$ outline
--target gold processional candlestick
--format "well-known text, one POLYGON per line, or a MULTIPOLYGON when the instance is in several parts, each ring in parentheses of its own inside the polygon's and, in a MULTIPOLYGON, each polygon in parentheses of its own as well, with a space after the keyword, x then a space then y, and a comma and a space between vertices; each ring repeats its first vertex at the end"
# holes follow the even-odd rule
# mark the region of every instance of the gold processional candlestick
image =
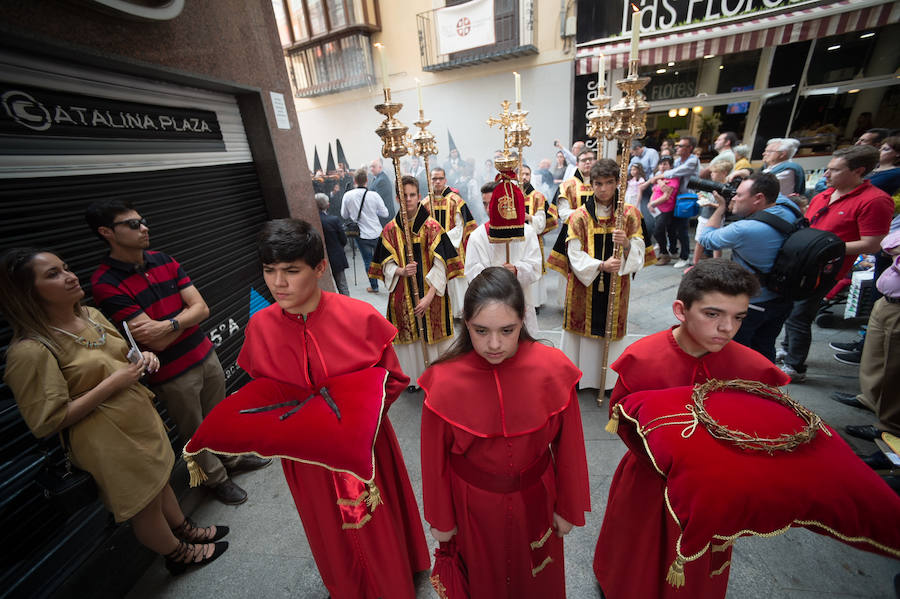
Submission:
MULTIPOLYGON (((650 107, 641 90, 650 82, 650 77, 639 77, 637 73, 639 64, 637 58, 629 61, 629 75, 624 79, 616 82, 617 87, 622 91, 622 97, 611 110, 614 119, 610 137, 616 138, 620 143, 618 200, 615 212, 615 229, 624 230, 625 195, 627 188, 627 181, 629 160, 629 152, 632 140, 642 138, 646 133, 646 115, 650 107)), ((597 401, 601 406, 604 396, 610 343, 614 328, 613 318, 620 277, 614 273, 610 278, 601 372, 601 383, 597 401)), ((613 258, 623 259, 623 246, 613 245, 613 258)))
POLYGON ((420 129, 412 138, 409 147, 411 152, 416 156, 422 157, 424 162, 424 166, 427 176, 428 197, 431 198, 430 205, 434 202, 434 195, 430 172, 429 156, 438 154, 437 144, 434 135, 427 128, 431 121, 425 119, 423 109, 419 107, 419 119, 413 123, 420 129))
POLYGON ((605 141, 614 138, 615 118, 610 109, 611 96, 605 94, 605 88, 598 88, 598 92, 594 99, 590 101, 596 106, 588 115, 589 122, 588 133, 589 137, 596 138, 597 142, 598 148, 602 153, 600 157, 606 158, 606 146, 605 141))
POLYGON ((517 149, 518 168, 517 172, 520 185, 521 186, 523 178, 522 167, 524 163, 524 148, 532 145, 530 134, 530 126, 527 125, 526 118, 529 113, 522 109, 522 102, 516 102, 516 110, 511 115, 512 121, 509 130, 510 145, 517 149))
MULTIPOLYGON (((395 182, 403 226, 404 244, 406 248, 407 265, 414 261, 412 227, 407 209, 400 176, 400 158, 408 153, 405 138, 408 128, 394 116, 402 109, 403 103, 392 102, 389 88, 384 88, 384 103, 375 106, 375 110, 386 117, 375 131, 383 142, 382 153, 383 157, 392 159, 395 173, 395 182)), ((425 368, 429 366, 427 348, 422 317, 416 315, 416 321, 422 345, 425 368)), ((414 298, 413 306, 421 299, 419 292, 417 276, 413 275, 410 279, 414 298)))
MULTIPOLYGON (((510 148, 513 147, 510 130, 515 126, 516 120, 515 113, 509 113, 510 102, 506 100, 501 102, 502 110, 498 117, 489 117, 486 122, 490 128, 496 125, 503 130, 504 138, 503 151, 501 156, 494 159, 494 166, 499 171, 506 171, 515 169, 520 164, 519 157, 510 155, 510 148)), ((510 248, 508 240, 506 243, 506 263, 510 262, 510 248)))

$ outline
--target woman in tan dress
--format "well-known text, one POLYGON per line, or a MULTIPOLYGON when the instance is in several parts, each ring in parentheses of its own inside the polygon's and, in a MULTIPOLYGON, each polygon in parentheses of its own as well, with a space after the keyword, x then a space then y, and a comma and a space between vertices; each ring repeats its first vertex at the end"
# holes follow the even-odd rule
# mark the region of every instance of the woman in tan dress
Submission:
POLYGON ((166 557, 166 566, 173 575, 183 573, 188 566, 209 563, 224 552, 229 543, 217 541, 229 532, 226 526, 198 528, 183 513, 168 482, 175 458, 162 422, 151 401, 153 394, 138 382, 145 371, 154 372, 159 366, 158 358, 149 351, 129 362, 127 343, 99 311, 79 305, 84 293, 75 274, 53 253, 27 248, 9 249, 0 259, 0 309, 13 328, 13 339, 8 349, 5 381, 12 390, 23 418, 38 439, 68 429, 68 452, 73 464, 90 473, 96 482, 101 500, 119 522, 130 520, 139 542, 166 557))

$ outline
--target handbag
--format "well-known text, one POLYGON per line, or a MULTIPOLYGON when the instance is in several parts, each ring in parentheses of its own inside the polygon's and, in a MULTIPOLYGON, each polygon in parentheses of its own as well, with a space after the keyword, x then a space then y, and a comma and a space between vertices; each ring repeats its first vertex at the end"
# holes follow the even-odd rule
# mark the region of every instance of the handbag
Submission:
POLYGON ((674 216, 678 218, 693 218, 699 214, 698 197, 696 193, 685 193, 677 196, 674 211, 674 216))
POLYGON ((365 197, 368 190, 366 189, 363 194, 355 221, 354 219, 346 219, 344 222, 344 228, 347 234, 351 236, 359 236, 360 231, 358 223, 364 203, 365 197))
POLYGON ((438 596, 443 599, 469 599, 469 586, 466 567, 459 553, 455 535, 447 542, 441 542, 435 550, 435 559, 430 581, 438 596))
POLYGON ((52 504, 54 508, 70 516, 96 501, 98 496, 96 484, 93 478, 89 473, 74 466, 69 458, 66 440, 68 436, 68 429, 64 429, 59 435, 65 458, 63 465, 51 463, 49 453, 46 456, 44 465, 35 477, 36 484, 40 487, 45 498, 52 504))

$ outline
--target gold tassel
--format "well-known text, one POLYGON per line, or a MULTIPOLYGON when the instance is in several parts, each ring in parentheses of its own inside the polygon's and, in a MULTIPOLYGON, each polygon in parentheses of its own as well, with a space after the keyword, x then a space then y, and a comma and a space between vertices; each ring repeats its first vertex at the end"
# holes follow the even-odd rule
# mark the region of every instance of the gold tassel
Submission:
POLYGON ((185 453, 183 456, 185 462, 188 468, 189 474, 189 481, 190 487, 196 487, 198 486, 208 479, 207 474, 202 469, 198 463, 194 460, 192 456, 185 453))
POLYGON ((383 503, 378 487, 375 484, 373 479, 373 482, 367 484, 368 496, 366 499, 366 503, 372 513, 379 505, 383 503))
POLYGON ((666 579, 669 584, 676 589, 684 586, 685 582, 684 566, 685 560, 681 556, 677 556, 675 560, 670 567, 666 579))
POLYGON ((611 416, 605 428, 606 431, 611 434, 617 434, 619 423, 618 405, 613 407, 611 416))

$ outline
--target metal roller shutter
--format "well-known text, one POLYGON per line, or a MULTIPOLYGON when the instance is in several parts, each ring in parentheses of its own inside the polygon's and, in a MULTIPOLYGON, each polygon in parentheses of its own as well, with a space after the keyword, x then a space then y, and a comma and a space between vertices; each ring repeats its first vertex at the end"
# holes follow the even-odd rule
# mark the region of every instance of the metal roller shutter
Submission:
MULTIPOLYGON (((253 163, 238 164, 81 176, 5 179, 0 190, 0 236, 4 247, 28 245, 53 249, 69 264, 80 279, 90 301, 89 277, 107 249, 88 229, 83 218, 85 207, 94 200, 115 197, 130 200, 150 222, 151 248, 172 254, 183 266, 211 308, 211 318, 200 326, 217 345, 217 352, 226 371, 229 393, 246 381, 246 375, 234 365, 243 340, 243 330, 249 320, 252 290, 269 299, 256 257, 255 240, 261 225, 268 219, 253 163)), ((0 593, 4 596, 44 596, 52 592, 110 533, 111 519, 99 503, 66 520, 49 510, 32 479, 43 461, 42 451, 51 450, 51 460, 62 461, 56 438, 37 442, 22 421, 9 388, 0 384, 0 525, 8 542, 0 567, 0 593)), ((0 320, 0 351, 5 352, 11 332, 6 322, 0 320)), ((177 456, 182 449, 172 434, 177 456)), ((5 367, 0 364, 0 378, 5 367)))

